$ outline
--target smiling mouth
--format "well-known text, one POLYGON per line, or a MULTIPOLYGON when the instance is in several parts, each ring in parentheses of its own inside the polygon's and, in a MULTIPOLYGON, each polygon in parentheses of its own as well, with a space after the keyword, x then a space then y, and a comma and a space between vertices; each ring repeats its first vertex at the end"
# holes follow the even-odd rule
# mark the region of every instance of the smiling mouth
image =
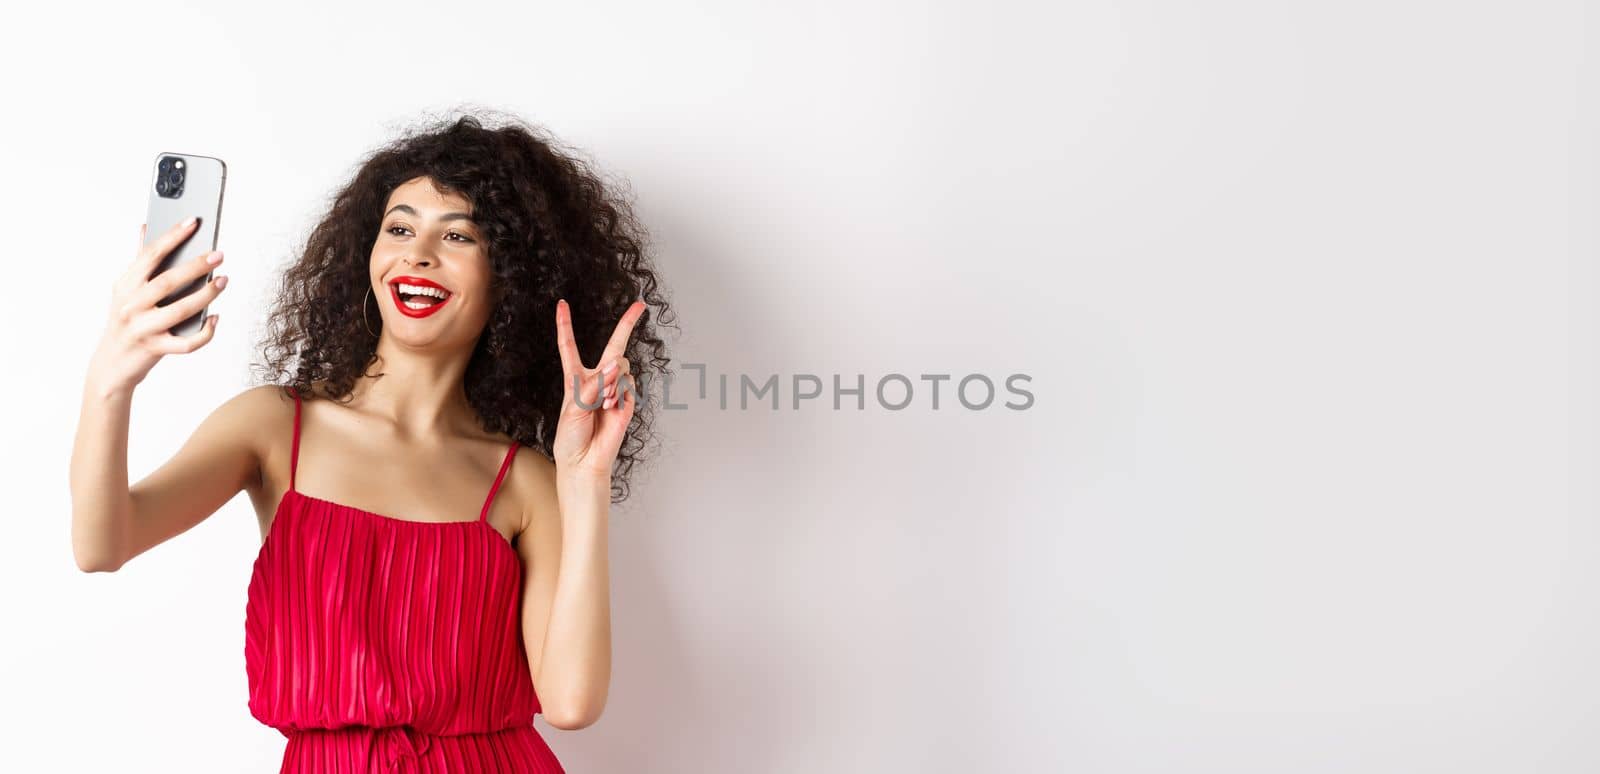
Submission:
POLYGON ((446 304, 453 294, 449 291, 435 285, 414 284, 398 280, 390 284, 391 294, 398 309, 407 316, 419 318, 429 316, 446 304))

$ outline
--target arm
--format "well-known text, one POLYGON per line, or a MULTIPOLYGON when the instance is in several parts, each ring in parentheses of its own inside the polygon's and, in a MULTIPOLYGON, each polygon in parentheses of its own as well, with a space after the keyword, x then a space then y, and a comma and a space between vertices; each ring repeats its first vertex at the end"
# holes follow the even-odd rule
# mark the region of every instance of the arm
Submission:
POLYGON ((537 643, 538 656, 530 656, 530 669, 548 721, 560 729, 579 729, 596 722, 605 704, 610 681, 611 659, 607 525, 613 467, 635 408, 637 393, 630 380, 626 389, 619 388, 631 370, 624 352, 633 328, 647 307, 641 300, 631 304, 617 325, 601 357, 600 368, 585 368, 573 336, 570 308, 562 298, 556 304, 557 344, 565 384, 550 458, 537 468, 546 485, 535 489, 527 518, 535 535, 523 545, 536 561, 528 566, 524 615, 525 643, 537 643))
POLYGON ((278 388, 271 386, 251 388, 224 403, 205 419, 171 460, 130 488, 128 484, 127 445, 132 390, 99 390, 91 384, 85 388, 80 420, 71 458, 72 544, 76 564, 85 572, 114 572, 136 556, 184 532, 210 516, 245 487, 259 480, 261 454, 253 442, 278 388))
POLYGON ((535 452, 529 452, 538 480, 528 482, 532 501, 525 514, 525 529, 517 543, 525 568, 522 627, 528 649, 530 670, 546 721, 558 729, 577 730, 595 723, 605 706, 610 679, 611 653, 607 519, 609 511, 609 481, 592 477, 559 475, 551 462, 535 452))
POLYGON ((164 355, 194 352, 213 338, 218 316, 210 314, 198 332, 182 338, 171 334, 170 329, 208 305, 224 288, 227 277, 219 277, 173 303, 157 307, 158 300, 206 274, 222 260, 220 252, 211 252, 152 276, 163 257, 192 233, 197 221, 189 219, 147 243, 143 226, 138 257, 113 284, 108 325, 88 369, 70 464, 72 508, 71 538, 76 565, 83 571, 115 571, 130 558, 200 522, 235 493, 253 471, 254 457, 241 441, 251 436, 240 432, 242 404, 226 406, 212 415, 173 461, 132 490, 128 486, 127 461, 128 426, 134 389, 164 355))

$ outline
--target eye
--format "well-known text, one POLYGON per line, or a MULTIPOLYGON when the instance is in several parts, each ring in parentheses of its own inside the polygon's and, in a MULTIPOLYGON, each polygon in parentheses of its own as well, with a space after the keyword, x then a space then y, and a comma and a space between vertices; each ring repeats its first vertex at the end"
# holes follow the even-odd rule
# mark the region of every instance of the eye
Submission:
POLYGON ((397 229, 403 232, 408 231, 405 226, 400 225, 396 224, 390 226, 386 229, 386 233, 393 235, 398 235, 394 233, 397 229))
POLYGON ((463 234, 453 231, 449 231, 451 232, 447 232, 447 236, 455 236, 460 237, 462 241, 469 243, 473 241, 472 239, 463 234))

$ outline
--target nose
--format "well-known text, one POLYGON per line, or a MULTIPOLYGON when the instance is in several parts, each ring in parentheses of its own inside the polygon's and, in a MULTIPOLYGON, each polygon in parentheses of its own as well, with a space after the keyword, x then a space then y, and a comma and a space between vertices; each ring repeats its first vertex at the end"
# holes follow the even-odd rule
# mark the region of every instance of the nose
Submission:
POLYGON ((434 245, 424 242, 416 244, 415 251, 405 259, 409 265, 426 267, 437 263, 437 257, 434 253, 434 245))

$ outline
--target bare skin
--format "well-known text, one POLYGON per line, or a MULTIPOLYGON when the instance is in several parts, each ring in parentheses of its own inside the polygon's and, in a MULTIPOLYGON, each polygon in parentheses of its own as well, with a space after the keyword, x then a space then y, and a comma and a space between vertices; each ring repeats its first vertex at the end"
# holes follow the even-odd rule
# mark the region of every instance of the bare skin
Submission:
MULTIPOLYGON (((372 301, 382 317, 378 351, 383 378, 359 380, 348 404, 305 400, 295 486, 302 494, 413 522, 475 520, 512 439, 482 431, 464 394, 466 363, 495 305, 487 254, 465 198, 439 192, 428 178, 416 178, 392 191, 369 262, 372 301), (449 302, 424 319, 402 314, 388 284, 401 275, 431 280, 449 291, 449 302)), ((147 246, 113 287, 111 320, 90 364, 71 464, 73 551, 80 570, 110 572, 208 518, 242 490, 251 497, 263 541, 269 537, 278 506, 289 486, 294 404, 276 385, 246 389, 214 410, 170 460, 130 488, 127 475, 127 438, 133 391, 163 355, 193 352, 212 340, 217 316, 190 338, 172 337, 166 330, 210 302, 225 288, 225 277, 183 301, 158 309, 155 301, 214 267, 204 257, 147 280, 150 271, 194 226, 182 223, 147 246)), ((520 447, 487 519, 519 554, 525 569, 522 624, 529 665, 547 722, 558 728, 579 729, 595 722, 605 703, 610 677, 610 626, 606 528, 611 470, 634 407, 632 390, 618 388, 631 372, 623 351, 645 304, 637 302, 624 314, 595 369, 580 363, 564 300, 556 312, 558 351, 568 383, 551 459, 520 447)))

